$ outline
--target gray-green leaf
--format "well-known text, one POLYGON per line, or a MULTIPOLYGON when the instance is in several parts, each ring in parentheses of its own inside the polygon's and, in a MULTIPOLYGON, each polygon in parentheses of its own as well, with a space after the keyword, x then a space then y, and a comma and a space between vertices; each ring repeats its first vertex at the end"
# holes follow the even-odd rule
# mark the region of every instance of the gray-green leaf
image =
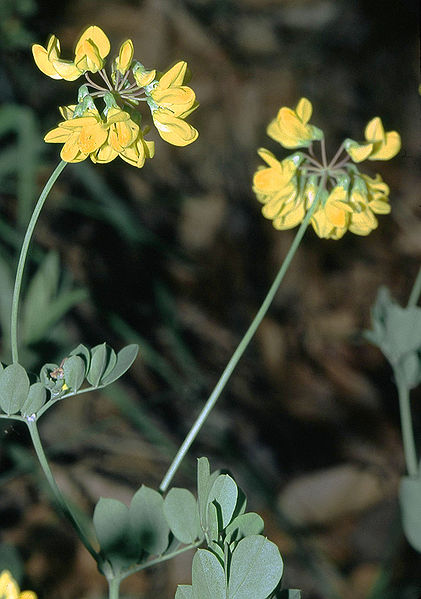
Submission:
POLYGON ((186 489, 176 488, 172 488, 167 495, 164 501, 164 513, 171 530, 177 539, 186 544, 192 543, 201 536, 198 506, 195 498, 191 492, 186 489))
POLYGON ((193 599, 226 599, 225 577, 223 568, 217 557, 209 551, 204 549, 199 549, 194 556, 192 567, 192 595, 193 599))
POLYGON ((224 528, 230 523, 236 507, 238 496, 238 488, 234 480, 228 475, 219 475, 215 481, 210 491, 208 499, 208 503, 212 502, 216 502, 218 507, 220 510, 220 515, 222 523, 222 528, 224 528))
POLYGON ((116 551, 121 547, 123 540, 127 535, 129 518, 128 509, 126 505, 119 501, 111 498, 100 498, 95 508, 93 522, 97 538, 102 550, 106 553, 116 551))
POLYGON ((74 391, 77 391, 81 386, 84 380, 85 376, 85 363, 83 359, 77 355, 72 355, 64 361, 63 367, 64 375, 64 380, 68 387, 74 391))
POLYGON ((226 542, 230 543, 234 541, 237 541, 244 537, 252 535, 258 535, 263 532, 264 524, 263 519, 257 513, 251 512, 250 513, 242 514, 233 519, 233 520, 226 529, 226 542))
POLYGON ((110 384, 122 376, 130 367, 136 358, 138 353, 139 349, 138 345, 132 344, 125 347, 117 353, 117 358, 116 363, 113 369, 107 375, 103 377, 101 381, 101 385, 106 385, 110 384))
POLYGON ((129 517, 130 533, 132 538, 141 548, 146 550, 149 554, 159 555, 163 553, 168 545, 169 531, 169 527, 164 515, 164 501, 161 495, 157 491, 143 485, 134 495, 129 508, 129 517))
POLYGON ((0 408, 7 414, 14 414, 20 411, 27 398, 29 390, 29 380, 25 370, 19 363, 13 363, 5 368, 0 374, 0 408))
POLYGON ((107 362, 107 347, 105 341, 104 343, 96 346, 91 350, 91 362, 89 371, 87 375, 87 379, 90 384, 96 388, 99 384, 100 380, 106 368, 107 362))
POLYGON ((246 537, 240 541, 233 553, 231 563, 228 594, 228 599, 266 599, 276 587, 282 577, 283 563, 279 551, 276 545, 261 535, 254 535, 246 537))
POLYGON ((44 385, 40 382, 36 382, 29 387, 29 391, 26 399, 21 409, 22 416, 31 416, 37 413, 44 404, 46 400, 46 391, 44 385))
POLYGON ((175 595, 175 599, 193 599, 192 585, 178 585, 177 590, 175 595))

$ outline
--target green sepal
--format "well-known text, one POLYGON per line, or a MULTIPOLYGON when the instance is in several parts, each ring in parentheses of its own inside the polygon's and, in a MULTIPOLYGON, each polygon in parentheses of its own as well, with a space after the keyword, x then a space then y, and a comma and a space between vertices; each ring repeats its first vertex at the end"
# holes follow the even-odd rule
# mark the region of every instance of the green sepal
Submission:
POLYGON ((78 92, 78 103, 82 102, 84 98, 88 95, 89 95, 89 92, 87 84, 83 84, 83 85, 79 87, 78 92))

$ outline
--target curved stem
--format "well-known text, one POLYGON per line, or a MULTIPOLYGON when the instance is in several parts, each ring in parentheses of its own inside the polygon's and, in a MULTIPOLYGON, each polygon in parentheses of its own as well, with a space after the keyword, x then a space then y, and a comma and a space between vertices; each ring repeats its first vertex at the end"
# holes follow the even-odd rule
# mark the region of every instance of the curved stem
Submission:
POLYGON ((416 306, 419 300, 419 298, 421 294, 421 267, 420 267, 412 289, 410 295, 408 302, 407 307, 412 307, 416 306))
POLYGON ((396 371, 395 376, 398 391, 400 412, 402 435, 403 445, 406 464, 408 475, 411 477, 417 477, 418 473, 418 466, 412 420, 411 416, 410 397, 409 390, 404 380, 400 380, 402 379, 396 371))
POLYGON ((160 486, 162 492, 166 491, 180 464, 214 406, 237 364, 254 335, 265 315, 280 285, 297 250, 313 214, 317 206, 321 191, 324 187, 327 175, 325 171, 322 177, 315 199, 310 209, 307 213, 299 228, 287 254, 259 310, 227 365, 214 389, 192 427, 184 440, 163 479, 160 486))
POLYGON ((40 196, 32 214, 23 242, 19 258, 16 275, 13 295, 11 315, 11 340, 12 356, 13 362, 18 362, 18 332, 17 330, 19 302, 23 275, 27 254, 31 238, 40 213, 47 197, 56 180, 68 162, 61 161, 49 178, 40 196))
POLYGON ((175 551, 161 556, 154 559, 141 564, 136 565, 119 575, 119 580, 121 581, 129 576, 142 570, 158 564, 171 559, 181 554, 196 548, 200 546, 203 542, 203 539, 175 551))
POLYGON ((58 505, 67 519, 68 519, 76 531, 83 544, 95 560, 100 563, 101 559, 100 555, 96 552, 82 527, 79 523, 76 517, 67 503, 58 486, 49 465, 40 439, 36 422, 26 421, 31 437, 32 442, 41 467, 44 473, 58 505))

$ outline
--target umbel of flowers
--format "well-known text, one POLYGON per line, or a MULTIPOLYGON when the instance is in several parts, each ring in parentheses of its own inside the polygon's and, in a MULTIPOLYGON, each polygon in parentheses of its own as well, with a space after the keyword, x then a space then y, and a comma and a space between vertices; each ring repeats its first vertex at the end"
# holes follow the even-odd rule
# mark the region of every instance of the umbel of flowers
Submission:
POLYGON ((194 91, 184 83, 188 80, 187 62, 181 61, 164 73, 159 73, 154 69, 148 70, 138 61, 134 59, 134 48, 131 40, 127 40, 121 45, 118 56, 111 62, 111 71, 109 76, 104 67, 106 58, 110 51, 110 43, 104 32, 97 26, 90 26, 82 34, 76 45, 74 60, 62 60, 59 40, 55 35, 51 36, 45 48, 37 44, 32 46, 33 55, 38 68, 50 78, 72 81, 84 76, 85 83, 79 88, 77 103, 60 108, 63 121, 45 136, 45 141, 51 143, 62 143, 61 158, 67 162, 80 162, 89 157, 94 163, 108 163, 118 156, 135 167, 142 167, 146 159, 154 156, 154 142, 145 140, 149 125, 142 129, 140 107, 143 101, 149 108, 153 123, 159 134, 166 142, 178 146, 185 146, 195 141, 198 136, 197 130, 184 120, 198 107, 194 91), (97 99, 102 99, 101 110, 96 105, 97 99))
POLYGON ((380 117, 375 117, 369 122, 365 131, 365 143, 348 139, 343 142, 331 161, 327 161, 323 131, 309 123, 312 113, 312 104, 307 98, 301 98, 294 110, 283 106, 267 129, 268 135, 287 149, 307 148, 308 152, 296 152, 279 161, 270 151, 262 148, 257 152, 267 165, 259 167, 253 178, 253 188, 259 201, 263 204, 262 212, 265 217, 272 220, 274 227, 278 229, 290 229, 301 223, 312 206, 314 211, 310 221, 317 235, 322 238, 340 239, 347 231, 360 235, 367 235, 379 225, 375 214, 386 214, 390 212, 389 187, 378 174, 373 178, 359 171, 356 165, 364 160, 388 160, 397 154, 401 145, 399 134, 395 131, 385 132, 380 117), (314 142, 321 142, 321 158, 317 160, 314 150, 314 142), (317 198, 317 207, 313 205, 317 198), (344 159, 343 152, 347 154, 344 159))

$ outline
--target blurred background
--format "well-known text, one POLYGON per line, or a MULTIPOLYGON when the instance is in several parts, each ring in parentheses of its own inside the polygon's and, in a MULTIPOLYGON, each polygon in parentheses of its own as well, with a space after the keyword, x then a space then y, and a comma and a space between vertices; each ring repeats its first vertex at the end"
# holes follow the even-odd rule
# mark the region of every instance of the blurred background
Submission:
MULTIPOLYGON (((173 483, 195 489, 196 457, 208 455, 213 468, 228 468, 249 497, 249 508, 264 516, 267 536, 278 544, 285 562, 284 587, 302 588, 304 599, 418 599, 421 592, 419 556, 408 545, 401 532, 397 499, 398 481, 404 470, 397 397, 390 369, 378 350, 365 342, 361 332, 370 326, 370 309, 380 285, 387 285, 400 303, 406 302, 421 260, 421 237, 418 3, 376 0, 75 0, 71 2, 0 0, 0 291, 1 361, 10 362, 8 319, 17 253, 35 201, 58 160, 59 146, 43 144, 42 136, 60 120, 57 106, 74 102, 79 84, 52 80, 35 69, 30 50, 32 42, 44 45, 52 32, 60 38, 64 57, 72 57, 73 45, 86 26, 96 23, 109 35, 115 54, 124 39, 133 39, 136 59, 162 71, 179 59, 187 60, 193 74, 191 83, 202 106, 188 119, 200 132, 199 140, 187 148, 170 147, 155 134, 156 156, 139 171, 118 159, 102 167, 87 162, 68 166, 51 193, 36 230, 28 271, 46 291, 34 310, 29 307, 34 288, 28 290, 23 312, 24 365, 36 373, 44 362, 58 362, 81 341, 90 347, 105 341, 117 349, 128 343, 139 343, 142 355, 123 379, 104 391, 60 403, 40 421, 41 434, 60 487, 89 518, 100 495, 128 502, 141 483, 157 488, 172 458, 261 303, 294 236, 294 231, 277 232, 263 217, 251 189, 251 178, 260 161, 255 150, 263 145, 282 159, 287 153, 267 136, 264 129, 282 105, 294 106, 303 95, 313 101, 313 123, 324 130, 330 157, 345 136, 361 140, 366 122, 381 115, 386 130, 399 130, 404 148, 392 162, 370 163, 363 170, 373 176, 378 171, 390 186, 391 216, 380 216, 380 227, 367 238, 347 234, 341 241, 320 240, 309 230, 268 314, 173 483)), ((36 591, 40 599, 98 599, 106 595, 105 585, 88 553, 51 506, 25 427, 0 421, 0 558, 25 574, 21 584, 36 591)), ((191 554, 126 580, 121 593, 126 598, 173 598, 177 583, 189 583, 191 554)), ((413 392, 414 425, 419 439, 421 429, 420 390, 413 392)))

